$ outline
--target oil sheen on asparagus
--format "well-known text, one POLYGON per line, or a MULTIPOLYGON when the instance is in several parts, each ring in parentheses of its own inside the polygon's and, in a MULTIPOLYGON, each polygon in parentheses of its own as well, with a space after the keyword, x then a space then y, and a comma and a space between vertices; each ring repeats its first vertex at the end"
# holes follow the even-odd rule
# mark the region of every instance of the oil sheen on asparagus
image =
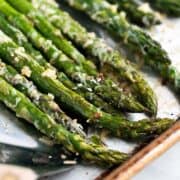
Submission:
POLYGON ((152 114, 156 114, 157 108, 156 96, 145 80, 142 77, 138 71, 127 61, 120 55, 118 51, 113 50, 113 49, 104 43, 103 39, 97 38, 94 33, 88 33, 85 28, 81 26, 78 22, 72 19, 69 15, 58 8, 57 4, 53 1, 49 2, 45 0, 33 0, 33 5, 38 9, 42 11, 43 13, 53 25, 60 29, 69 38, 79 46, 87 51, 90 55, 95 57, 99 60, 101 65, 107 64, 113 68, 118 74, 120 78, 129 82, 132 89, 134 93, 142 104, 143 104, 151 110, 152 114))
MULTIPOLYGON (((38 91, 37 87, 30 81, 20 74, 11 66, 7 65, 0 60, 0 76, 6 80, 6 81, 14 86, 20 91, 22 92, 31 99, 33 103, 39 107, 43 112, 48 114, 49 115, 55 120, 60 123, 66 128, 70 131, 81 135, 81 136, 85 137, 85 132, 84 134, 82 125, 77 123, 77 121, 72 119, 63 112, 59 106, 54 100, 54 99, 53 95, 49 94, 47 95, 42 93, 38 91)), ((21 72, 28 76, 28 71, 26 72, 21 72)), ((24 67, 24 71, 26 70, 24 67)))
POLYGON ((124 44, 135 53, 139 54, 143 59, 145 64, 149 66, 155 71, 159 73, 164 79, 172 85, 179 95, 180 89, 180 72, 174 67, 172 67, 171 62, 165 50, 161 47, 159 43, 155 41, 144 31, 136 26, 133 25, 128 22, 123 13, 119 13, 115 10, 111 4, 104 0, 63 0, 69 3, 69 5, 87 14, 90 18, 94 20, 103 26, 113 34, 121 39, 124 44))
POLYGON ((25 51, 23 47, 18 46, 7 36, 0 30, 0 57, 16 68, 20 73, 24 67, 28 68, 29 74, 29 78, 41 89, 47 93, 52 93, 61 104, 74 111, 82 116, 87 119, 87 122, 96 125, 96 127, 103 128, 107 129, 112 135, 121 137, 127 139, 136 140, 145 139, 155 135, 159 134, 165 130, 174 123, 174 121, 166 118, 162 119, 158 119, 150 120, 146 119, 136 122, 128 120, 124 118, 120 118, 119 116, 113 116, 109 114, 102 111, 86 101, 80 96, 66 87, 56 79, 56 77, 49 73, 49 69, 46 69, 41 66, 29 55, 25 51))
POLYGON ((15 112, 17 117, 24 119, 28 121, 33 124, 36 128, 47 136, 54 139, 58 143, 62 144, 68 151, 75 153, 79 153, 80 156, 89 163, 99 164, 105 166, 110 166, 122 163, 123 161, 127 160, 128 156, 127 154, 112 150, 108 150, 105 146, 101 146, 96 144, 85 142, 87 141, 77 134, 67 131, 64 127, 57 123, 49 116, 41 111, 25 96, 10 85, 4 79, 0 77, 0 101, 4 103, 10 109, 15 112))
MULTIPOLYGON (((12 22, 22 30, 29 38, 36 47, 43 51, 43 52, 54 66, 56 66, 59 70, 63 70, 71 79, 80 83, 80 85, 86 86, 89 90, 93 91, 100 96, 105 100, 117 108, 122 108, 129 111, 136 112, 143 112, 141 111, 149 112, 148 108, 144 108, 141 104, 137 102, 135 98, 121 89, 113 82, 109 79, 105 79, 98 76, 96 78, 93 76, 88 76, 82 67, 76 64, 69 58, 53 45, 52 42, 44 38, 33 28, 31 23, 24 18, 24 16, 13 9, 4 1, 0 7, 1 11, 8 17, 8 19, 12 22), (16 20, 23 21, 20 23, 16 20)), ((46 19, 44 20, 43 16, 36 11, 30 11, 33 16, 30 17, 36 17, 33 22, 38 25, 38 28, 49 30, 48 32, 52 30, 51 36, 48 37, 50 38, 52 35, 57 42, 58 37, 54 36, 53 26, 46 21, 46 19), (43 22, 43 25, 40 23, 43 22)), ((25 3, 27 1, 23 1, 23 7, 27 7, 29 8, 24 8, 22 12, 27 12, 28 13, 31 6, 25 3)))
POLYGON ((119 110, 114 108, 108 103, 103 100, 93 92, 91 92, 84 86, 80 86, 71 81, 66 75, 62 72, 57 71, 52 65, 48 63, 41 53, 35 49, 34 48, 27 38, 20 30, 13 26, 9 24, 7 20, 1 15, 0 16, 0 29, 4 32, 16 42, 19 46, 23 46, 26 50, 38 63, 46 68, 50 68, 54 74, 57 74, 57 79, 64 84, 64 85, 72 90, 76 91, 79 94, 94 105, 101 108, 103 111, 114 114, 122 115, 122 114, 119 110))

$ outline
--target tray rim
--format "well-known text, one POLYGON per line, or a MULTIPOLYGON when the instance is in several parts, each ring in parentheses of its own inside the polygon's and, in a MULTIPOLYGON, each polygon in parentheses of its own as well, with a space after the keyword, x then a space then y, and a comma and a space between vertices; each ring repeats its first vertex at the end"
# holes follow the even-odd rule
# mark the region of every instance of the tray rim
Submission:
POLYGON ((166 152, 169 149, 178 142, 180 141, 180 120, 178 120, 173 126, 160 135, 139 151, 133 155, 130 159, 123 164, 112 170, 108 170, 100 174, 96 179, 97 180, 128 180, 130 179, 143 169, 149 164, 156 159, 166 152))

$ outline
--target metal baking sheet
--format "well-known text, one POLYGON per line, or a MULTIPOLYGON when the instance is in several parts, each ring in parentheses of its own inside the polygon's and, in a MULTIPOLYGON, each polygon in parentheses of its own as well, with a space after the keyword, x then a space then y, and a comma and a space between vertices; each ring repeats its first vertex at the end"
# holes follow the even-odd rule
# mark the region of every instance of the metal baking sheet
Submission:
MULTIPOLYGON (((164 17, 162 18, 163 24, 154 27, 148 32, 153 38, 160 42, 164 49, 166 49, 168 53, 172 60, 173 65, 180 71, 180 19, 168 19, 164 17)), ((158 99, 158 117, 165 117, 176 118, 180 116, 180 105, 178 100, 176 96, 166 86, 162 86, 161 81, 156 75, 149 72, 143 71, 144 75, 147 80, 157 95, 158 99)), ((27 146, 30 144, 36 146, 36 144, 34 144, 33 137, 29 136, 29 143, 21 141, 22 136, 26 136, 21 128, 23 126, 14 126, 19 120, 16 119, 13 113, 5 109, 3 105, 0 105, 0 130, 4 135, 0 137, 1 141, 6 138, 13 141, 19 139, 19 143, 23 146, 27 146), (20 138, 14 138, 15 136, 20 138)), ((48 179, 55 180, 60 180, 58 179, 67 180, 72 179, 76 180, 83 179, 90 180, 95 178, 105 170, 101 168, 94 166, 82 165, 78 165, 70 171, 53 177, 48 177, 48 179)), ((114 41, 108 33, 101 28, 96 24, 91 21, 85 16, 83 16, 79 13, 72 11, 66 7, 62 6, 67 10, 84 25, 91 31, 95 31, 98 35, 106 40, 109 45, 115 48, 119 48, 119 43, 114 41)), ((126 152, 132 152, 137 145, 134 143, 129 143, 116 138, 106 138, 106 143, 110 148, 126 152)), ((132 120, 140 119, 145 116, 141 114, 129 114, 132 120)))
MULTIPOLYGON (((155 26, 151 29, 147 31, 155 40, 157 40, 168 53, 172 61, 172 63, 180 72, 180 19, 169 19, 165 17, 161 17, 162 19, 162 25, 155 26)), ((146 81, 148 81, 155 92, 158 98, 158 112, 157 117, 164 117, 175 118, 180 117, 180 106, 179 102, 177 98, 171 90, 165 86, 163 86, 160 78, 156 75, 150 72, 143 71, 146 81)), ((69 172, 60 175, 52 178, 54 180, 62 179, 63 180, 68 180, 73 178, 75 180, 79 180, 79 178, 83 179, 90 180, 94 179, 100 175, 105 170, 98 167, 93 166, 77 165, 74 169, 69 172)), ((95 31, 100 37, 104 38, 109 45, 115 48, 119 48, 119 44, 105 31, 98 25, 92 22, 89 18, 66 7, 61 5, 61 7, 68 11, 82 24, 87 27, 89 31, 95 31)), ((126 152, 130 152, 133 151, 137 144, 129 143, 125 142, 116 138, 111 138, 106 141, 110 148, 111 148, 126 152)), ((141 114, 132 114, 129 116, 133 119, 140 119, 145 116, 141 114)))

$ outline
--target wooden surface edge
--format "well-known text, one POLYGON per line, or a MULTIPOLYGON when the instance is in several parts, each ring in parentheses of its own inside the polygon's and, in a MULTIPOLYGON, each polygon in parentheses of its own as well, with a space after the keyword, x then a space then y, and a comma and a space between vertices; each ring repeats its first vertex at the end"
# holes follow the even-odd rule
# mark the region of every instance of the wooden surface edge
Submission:
POLYGON ((101 175, 95 179, 102 180, 128 180, 138 173, 140 171, 151 162, 167 151, 167 150, 180 140, 180 121, 177 121, 173 126, 153 141, 138 152, 133 156, 126 162, 125 163, 114 170, 110 172, 106 172, 101 175))

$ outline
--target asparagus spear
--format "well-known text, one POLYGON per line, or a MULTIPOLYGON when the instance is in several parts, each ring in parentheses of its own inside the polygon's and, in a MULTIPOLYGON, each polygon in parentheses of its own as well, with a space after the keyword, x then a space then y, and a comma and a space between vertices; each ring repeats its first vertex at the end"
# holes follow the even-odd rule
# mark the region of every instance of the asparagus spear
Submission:
POLYGON ((153 0, 149 1, 151 0, 145 0, 147 1, 156 9, 162 12, 166 13, 171 16, 180 16, 180 1, 178 0, 153 0))
POLYGON ((58 76, 58 81, 59 79, 61 83, 62 82, 65 86, 74 91, 83 97, 95 106, 99 108, 103 111, 109 113, 113 115, 115 115, 123 117, 125 115, 122 112, 115 108, 110 104, 106 102, 98 96, 92 92, 90 92, 83 86, 78 86, 68 79, 68 77, 63 73, 59 73, 58 76))
POLYGON ((117 151, 109 150, 104 146, 102 146, 91 143, 85 142, 87 141, 77 134, 72 133, 68 131, 62 126, 58 124, 51 118, 47 115, 38 109, 30 100, 0 77, 0 99, 5 105, 16 113, 16 116, 26 120, 30 122, 40 131, 51 138, 53 138, 58 143, 62 144, 69 151, 75 153, 79 153, 81 157, 89 163, 93 163, 102 165, 106 166, 110 166, 118 164, 123 162, 128 159, 128 155, 117 151))
POLYGON ((47 58, 49 59, 51 64, 55 65, 59 70, 63 70, 69 77, 75 81, 79 82, 80 87, 82 85, 87 88, 87 90, 93 91, 100 96, 106 101, 109 102, 116 107, 125 109, 129 111, 136 112, 149 112, 149 110, 147 109, 139 103, 137 101, 134 97, 121 90, 115 83, 108 79, 104 79, 98 76, 96 77, 92 76, 88 76, 82 67, 77 65, 70 59, 66 56, 51 43, 51 41, 47 40, 44 38, 33 28, 31 23, 28 23, 28 20, 24 18, 24 16, 16 11, 8 5, 5 1, 1 0, 0 7, 0 11, 4 13, 12 23, 20 28, 31 40, 34 46, 35 46, 41 50, 42 50, 45 55, 46 53, 47 58), (18 19, 19 21, 16 20, 18 19))
POLYGON ((175 90, 179 93, 180 91, 180 72, 176 68, 171 66, 171 62, 165 50, 161 47, 159 43, 155 41, 146 33, 141 29, 136 26, 129 24, 125 17, 124 17, 123 13, 118 13, 114 10, 113 6, 108 3, 107 1, 103 0, 64 0, 67 2, 73 7, 84 12, 88 15, 94 20, 100 24, 101 24, 112 33, 116 36, 123 40, 123 43, 130 49, 134 52, 139 54, 143 58, 145 63, 158 73, 173 86, 175 90))
POLYGON ((82 125, 78 124, 76 120, 73 120, 64 113, 59 106, 54 100, 52 95, 48 95, 40 93, 34 84, 21 75, 11 66, 7 65, 0 60, 0 76, 6 80, 9 83, 15 86, 18 90, 22 92, 30 98, 33 102, 36 105, 45 113, 47 113, 49 115, 58 122, 60 123, 66 128, 72 132, 79 134, 84 137, 85 137, 85 132, 84 134, 82 125))
POLYGON ((32 57, 37 60, 39 64, 46 67, 46 68, 50 68, 55 71, 57 70, 47 62, 41 53, 34 48, 28 41, 28 40, 24 34, 19 30, 13 26, 9 24, 7 20, 0 14, 0 27, 3 32, 4 32, 16 42, 19 46, 23 46, 32 57))
POLYGON ((101 65, 107 64, 115 70, 119 75, 123 79, 129 82, 134 92, 138 96, 138 100, 141 102, 152 111, 152 113, 156 114, 157 108, 156 96, 145 80, 142 77, 140 73, 138 73, 136 69, 131 66, 129 62, 124 59, 119 53, 119 52, 114 50, 107 45, 105 43, 102 39, 98 38, 95 34, 87 32, 85 28, 81 26, 78 22, 74 20, 65 12, 58 8, 58 6, 55 1, 51 1, 51 5, 47 0, 32 0, 34 7, 35 7, 43 12, 43 13, 53 25, 61 29, 61 30, 66 36, 77 44, 82 48, 86 50, 86 52, 95 57, 99 60, 101 65))
POLYGON ((15 67, 18 71, 22 71, 24 67, 27 67, 28 69, 29 78, 33 80, 38 86, 40 88, 47 93, 52 93, 56 98, 62 105, 67 107, 79 114, 85 118, 88 119, 87 122, 95 125, 99 128, 104 128, 108 130, 113 135, 121 137, 127 139, 138 140, 146 138, 156 135, 162 132, 168 128, 168 127, 174 123, 174 121, 167 119, 163 119, 147 120, 147 119, 140 121, 136 122, 130 121, 124 118, 120 118, 119 116, 113 116, 100 110, 91 104, 86 101, 80 96, 67 88, 57 80, 55 76, 52 76, 48 69, 46 69, 41 66, 30 56, 26 53, 23 47, 18 46, 7 36, 0 30, 0 57, 7 62, 15 67))
POLYGON ((10 1, 8 2, 13 4, 10 5, 13 5, 16 9, 24 14, 25 14, 32 20, 34 24, 37 28, 46 38, 51 39, 52 42, 61 50, 68 56, 72 58, 76 63, 80 65, 91 75, 97 74, 96 73, 96 69, 94 64, 90 61, 86 60, 84 56, 73 46, 72 46, 71 42, 67 41, 63 36, 59 30, 55 28, 42 16, 40 12, 36 11, 31 4, 27 1, 21 0, 23 1, 19 0, 14 4, 10 1), (20 7, 17 6, 19 3, 20 7), (22 4, 23 2, 23 6, 22 4))
POLYGON ((125 11, 128 19, 133 23, 137 24, 141 26, 149 27, 156 24, 159 24, 160 22, 157 18, 155 14, 151 11, 147 11, 142 8, 141 7, 140 3, 134 0, 107 0, 111 3, 112 3, 118 7, 118 11, 125 11))
POLYGON ((26 50, 38 63, 46 68, 50 68, 55 72, 56 72, 58 80, 64 84, 64 85, 72 90, 76 91, 78 93, 94 105, 101 108, 103 111, 114 114, 120 115, 122 116, 121 112, 118 110, 112 107, 111 105, 104 101, 98 96, 92 92, 89 92, 89 90, 83 86, 78 86, 67 77, 63 72, 59 72, 52 66, 47 62, 39 51, 35 50, 29 42, 25 35, 19 30, 13 26, 11 26, 5 18, 1 15, 0 16, 0 27, 3 32, 4 32, 16 42, 19 46, 23 46, 26 50))

